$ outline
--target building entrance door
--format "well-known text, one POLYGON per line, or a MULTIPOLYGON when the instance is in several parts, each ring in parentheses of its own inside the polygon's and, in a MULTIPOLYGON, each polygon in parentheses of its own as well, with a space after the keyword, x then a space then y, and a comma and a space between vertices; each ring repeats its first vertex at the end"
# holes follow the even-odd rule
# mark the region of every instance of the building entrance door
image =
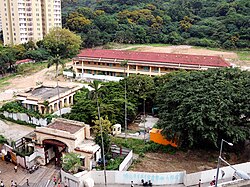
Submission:
POLYGON ((57 140, 56 140, 47 139, 43 141, 44 148, 45 154, 45 160, 46 164, 50 163, 53 159, 55 161, 55 165, 57 166, 61 166, 61 160, 62 154, 63 152, 67 152, 67 147, 64 143, 57 140))

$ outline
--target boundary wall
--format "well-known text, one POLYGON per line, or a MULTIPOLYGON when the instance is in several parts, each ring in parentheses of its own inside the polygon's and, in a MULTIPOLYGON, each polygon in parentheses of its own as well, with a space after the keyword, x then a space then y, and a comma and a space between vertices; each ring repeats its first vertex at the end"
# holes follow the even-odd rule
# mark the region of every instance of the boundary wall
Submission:
MULTIPOLYGON (((203 183, 207 183, 211 182, 216 174, 216 169, 211 169, 213 170, 208 170, 190 174, 186 174, 186 171, 175 172, 159 173, 136 172, 132 171, 106 171, 107 175, 107 185, 118 184, 125 184, 130 185, 132 180, 135 185, 141 184, 141 178, 145 181, 151 180, 154 185, 164 186, 173 184, 177 185, 178 184, 182 184, 186 186, 197 186, 200 178, 203 183)), ((90 179, 90 178, 94 180, 95 184, 104 184, 104 171, 91 171, 84 174, 78 175, 78 179, 79 183, 84 183, 84 181, 90 179)), ((219 181, 222 177, 221 169, 225 172, 224 178, 230 178, 234 175, 234 170, 228 166, 220 168, 219 181)), ((234 165, 233 166, 235 169, 243 171, 250 174, 250 162, 240 164, 234 165)), ((63 182, 63 177, 66 176, 69 178, 72 176, 72 179, 76 180, 76 175, 71 175, 62 171, 61 172, 63 182)), ((238 185, 233 182, 229 182, 231 183, 225 182, 227 183, 222 183, 218 186, 232 185, 232 187, 236 187, 238 185)), ((250 187, 250 181, 240 181, 240 180, 236 183, 245 184, 250 187)))
POLYGON ((119 166, 119 171, 127 171, 128 167, 129 168, 133 161, 133 152, 132 149, 122 162, 119 166))

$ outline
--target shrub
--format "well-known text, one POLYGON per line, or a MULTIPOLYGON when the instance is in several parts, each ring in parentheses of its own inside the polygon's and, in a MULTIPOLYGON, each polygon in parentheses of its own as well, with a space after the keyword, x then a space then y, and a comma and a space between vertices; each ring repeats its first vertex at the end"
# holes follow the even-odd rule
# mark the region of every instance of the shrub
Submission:
POLYGON ((108 169, 106 170, 118 170, 120 165, 122 162, 124 158, 120 157, 116 157, 115 159, 111 159, 109 160, 106 168, 108 169))
POLYGON ((129 149, 133 150, 134 153, 139 154, 139 156, 145 156, 143 155, 147 152, 154 152, 159 151, 168 153, 173 154, 176 152, 176 148, 172 147, 173 146, 167 145, 167 146, 155 143, 151 141, 149 142, 144 143, 144 141, 139 139, 134 139, 130 138, 126 140, 122 138, 115 138, 115 136, 112 140, 112 144, 113 143, 119 146, 128 148, 129 149))
POLYGON ((0 144, 7 143, 7 140, 4 136, 0 135, 0 144))

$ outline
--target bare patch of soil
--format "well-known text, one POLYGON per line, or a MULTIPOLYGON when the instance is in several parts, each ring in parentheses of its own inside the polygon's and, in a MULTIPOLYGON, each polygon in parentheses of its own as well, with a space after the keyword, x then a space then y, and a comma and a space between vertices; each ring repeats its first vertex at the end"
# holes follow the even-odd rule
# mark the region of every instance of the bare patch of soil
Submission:
MULTIPOLYGON (((19 75, 14 78, 9 80, 10 84, 9 85, 4 87, 2 92, 0 92, 0 101, 12 100, 14 95, 17 93, 22 92, 29 89, 30 88, 37 86, 37 83, 42 83, 45 85, 52 86, 56 86, 57 83, 55 77, 55 66, 51 66, 53 67, 43 69, 43 70, 37 72, 30 75, 25 76, 19 75)), ((60 86, 77 85, 78 83, 71 82, 67 79, 62 76, 59 76, 58 78, 60 86)), ((66 64, 70 66, 71 63, 66 64)), ((59 69, 61 68, 60 66, 59 69)))
POLYGON ((136 123, 132 123, 128 125, 128 129, 134 131, 139 131, 140 130, 139 126, 140 125, 136 123))
MULTIPOLYGON (((196 151, 198 150, 194 151, 186 151, 188 152, 179 151, 174 154, 162 153, 146 153, 144 157, 139 158, 139 161, 135 162, 130 168, 131 171, 152 172, 168 172, 181 171, 186 170, 187 173, 191 173, 210 169, 216 168, 217 164, 218 152, 213 152, 202 150, 196 151)), ((236 155, 232 154, 231 154, 229 159, 226 160, 230 163, 233 164, 237 163, 236 155)))
POLYGON ((153 52, 166 53, 185 54, 204 55, 206 55, 211 56, 209 55, 215 56, 219 56, 226 59, 234 59, 238 58, 237 54, 233 52, 229 52, 217 51, 207 49, 197 48, 193 48, 192 46, 184 45, 178 45, 180 46, 175 46, 157 47, 148 46, 142 47, 140 47, 136 50, 138 51, 153 52))

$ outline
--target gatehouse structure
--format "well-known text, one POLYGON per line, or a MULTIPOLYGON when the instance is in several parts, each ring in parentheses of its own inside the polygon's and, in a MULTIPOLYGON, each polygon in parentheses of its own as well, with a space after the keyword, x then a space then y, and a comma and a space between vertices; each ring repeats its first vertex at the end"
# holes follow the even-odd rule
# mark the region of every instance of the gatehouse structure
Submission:
POLYGON ((54 162, 56 166, 61 164, 61 158, 65 153, 70 152, 74 152, 80 155, 82 163, 82 167, 90 171, 101 156, 100 146, 96 144, 90 134, 90 126, 81 122, 74 121, 60 118, 62 119, 55 119, 52 123, 45 127, 37 127, 35 131, 36 137, 36 145, 35 150, 41 153, 41 157, 40 162, 44 165, 51 163, 49 162, 54 162))

